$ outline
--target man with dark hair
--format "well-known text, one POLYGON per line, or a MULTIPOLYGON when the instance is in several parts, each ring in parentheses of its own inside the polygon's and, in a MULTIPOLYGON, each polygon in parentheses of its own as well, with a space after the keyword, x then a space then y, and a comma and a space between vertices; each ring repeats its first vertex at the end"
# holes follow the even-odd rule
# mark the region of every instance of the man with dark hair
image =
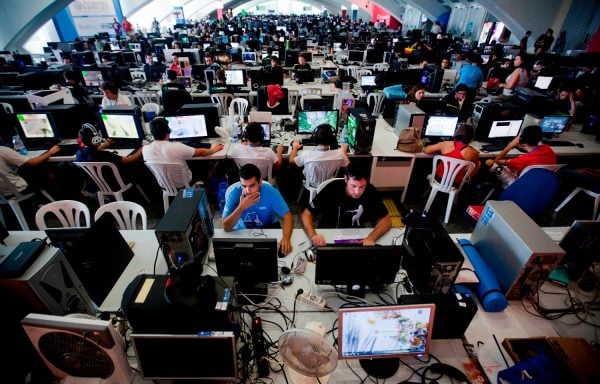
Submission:
POLYGON ((182 165, 183 169, 185 170, 185 174, 175 174, 174 178, 177 182, 179 187, 183 187, 188 183, 192 183, 192 173, 187 165, 186 160, 191 158, 209 156, 218 152, 224 148, 224 144, 215 144, 210 149, 202 148, 193 148, 181 142, 176 142, 169 141, 169 136, 171 132, 167 121, 163 118, 156 118, 151 121, 150 126, 154 141, 148 145, 145 145, 142 149, 144 160, 148 163, 173 163, 182 165))
POLYGON ((528 30, 520 41, 520 53, 526 53, 527 51, 528 40, 531 35, 532 35, 532 31, 528 30))
POLYGON ((279 245, 280 252, 285 255, 289 254, 292 250, 291 237, 293 229, 293 216, 279 191, 268 183, 262 181, 260 171, 254 164, 246 164, 239 169, 240 181, 230 186, 227 190, 225 196, 225 206, 223 212, 223 227, 225 231, 250 228, 272 228, 280 226, 279 219, 283 219, 282 227, 283 235, 279 245))
POLYGON ((166 71, 168 82, 163 84, 162 87, 163 92, 166 91, 175 89, 183 91, 187 91, 184 85, 177 82, 177 76, 178 78, 177 72, 171 69, 169 69, 166 71))
POLYGON ((276 148, 277 154, 272 152, 271 148, 266 147, 262 147, 262 142, 264 138, 264 131, 262 125, 256 122, 252 122, 247 125, 245 130, 243 144, 235 146, 231 151, 231 158, 247 158, 268 159, 273 162, 273 169, 278 170, 281 166, 284 146, 280 145, 276 148))
POLYGON ((299 155, 298 152, 302 149, 302 144, 297 140, 293 142, 292 150, 290 154, 289 161, 290 164, 294 164, 300 167, 304 166, 306 162, 312 161, 331 160, 339 160, 343 166, 347 166, 350 162, 347 154, 348 144, 342 144, 340 149, 336 150, 331 150, 331 146, 337 144, 337 140, 332 127, 328 124, 321 124, 316 129, 314 135, 317 146, 315 151, 302 151, 299 155))
POLYGON ((103 84, 102 89, 104 94, 101 104, 102 108, 118 107, 125 106, 133 106, 131 101, 128 96, 120 95, 118 88, 112 81, 107 81, 103 84))
POLYGON ((169 68, 171 70, 175 71, 178 76, 181 76, 182 74, 182 70, 181 65, 179 61, 179 56, 175 53, 173 53, 172 56, 172 62, 169 68))
POLYGON ((226 78, 224 70, 220 69, 218 69, 215 73, 215 83, 211 86, 209 90, 209 94, 224 93, 233 93, 233 89, 226 84, 226 78))
POLYGON ((536 40, 534 44, 535 52, 537 54, 545 52, 547 52, 550 48, 553 42, 554 42, 553 31, 551 28, 548 28, 545 34, 540 35, 536 40))
POLYGON ((453 93, 447 95, 442 99, 446 102, 445 113, 449 115, 459 116, 459 121, 466 122, 472 114, 473 106, 472 99, 469 98, 470 94, 470 90, 466 84, 459 84, 455 89, 453 93))
POLYGON ((369 175, 366 167, 356 163, 350 163, 347 169, 347 173, 343 180, 334 180, 326 186, 322 190, 304 210, 301 215, 302 223, 305 231, 314 246, 326 246, 326 239, 316 231, 314 223, 314 215, 320 215, 319 228, 347 228, 362 227, 368 222, 374 225, 373 229, 362 242, 363 246, 373 246, 380 237, 389 231, 391 227, 391 219, 378 191, 368 180, 369 175))
POLYGON ((542 137, 542 130, 540 126, 534 125, 523 128, 519 137, 515 137, 495 158, 486 160, 487 167, 505 166, 517 176, 528 166, 546 164, 557 164, 557 159, 556 155, 550 146, 546 144, 540 144, 542 137), (526 153, 514 158, 506 159, 506 155, 514 148, 522 148, 526 153))
POLYGON ((292 74, 294 79, 296 79, 299 83, 306 82, 310 82, 314 80, 312 69, 310 65, 306 61, 304 54, 300 54, 298 57, 298 63, 293 68, 292 74))

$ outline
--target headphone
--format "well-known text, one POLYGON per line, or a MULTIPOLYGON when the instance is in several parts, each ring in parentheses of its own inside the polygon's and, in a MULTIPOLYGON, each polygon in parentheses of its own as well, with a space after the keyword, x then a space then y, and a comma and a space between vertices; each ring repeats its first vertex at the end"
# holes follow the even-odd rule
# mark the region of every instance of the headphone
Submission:
POLYGON ((320 136, 326 135, 330 132, 332 134, 327 137, 329 139, 327 143, 326 144, 331 146, 332 145, 336 142, 335 134, 333 134, 333 132, 329 124, 320 124, 320 125, 316 127, 313 131, 311 135, 311 139, 313 143, 317 143, 321 140, 318 140, 319 136, 319 132, 322 130, 326 130, 328 132, 320 136))
POLYGON ((103 138, 94 125, 90 123, 84 123, 80 129, 79 136, 82 141, 86 141, 84 139, 87 135, 91 135, 90 141, 91 145, 98 147, 104 140, 103 138))

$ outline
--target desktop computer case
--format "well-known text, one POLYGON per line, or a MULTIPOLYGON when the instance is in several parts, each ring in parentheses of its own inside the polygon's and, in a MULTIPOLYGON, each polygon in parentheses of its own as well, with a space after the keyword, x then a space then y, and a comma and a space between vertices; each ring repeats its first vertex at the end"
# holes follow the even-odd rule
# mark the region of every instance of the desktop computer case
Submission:
POLYGON ((370 154, 373 142, 376 120, 365 108, 349 108, 347 113, 354 115, 357 122, 357 125, 355 139, 355 146, 353 149, 356 154, 370 154))
POLYGON ((18 302, 21 308, 9 308, 5 310, 23 310, 27 312, 45 313, 55 315, 63 315, 71 313, 81 313, 96 314, 96 308, 78 277, 61 251, 55 248, 46 248, 26 271, 20 277, 0 279, 0 297, 9 294, 14 302, 18 302))
POLYGON ((408 127, 423 128, 425 123, 426 113, 419 108, 412 104, 399 104, 396 110, 395 120, 393 125, 395 133, 398 134, 404 129, 408 127))
POLYGON ((519 300, 525 295, 536 292, 546 279, 552 270, 556 268, 561 261, 565 253, 563 249, 542 230, 537 224, 512 201, 488 201, 484 209, 471 237, 471 241, 479 253, 482 259, 493 272, 507 298, 511 300, 519 300))

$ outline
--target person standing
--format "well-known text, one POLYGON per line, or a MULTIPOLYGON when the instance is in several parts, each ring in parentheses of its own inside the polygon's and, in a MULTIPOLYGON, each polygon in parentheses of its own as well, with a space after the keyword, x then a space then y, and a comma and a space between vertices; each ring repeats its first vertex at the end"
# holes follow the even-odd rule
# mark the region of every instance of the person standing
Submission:
POLYGON ((520 46, 519 44, 520 49, 520 53, 524 53, 528 51, 527 50, 528 40, 532 33, 532 31, 528 30, 520 41, 520 46))
POLYGON ((115 32, 117 38, 120 38, 121 36, 122 30, 122 26, 115 17, 113 20, 112 26, 115 32))
POLYGON ((122 26, 123 29, 126 35, 126 36, 131 37, 131 36, 133 33, 133 25, 128 21, 126 17, 123 17, 122 26))
POLYGON ((160 25, 155 16, 154 18, 151 25, 151 29, 152 29, 154 33, 159 34, 160 34, 160 25))
POLYGON ((554 42, 553 31, 551 28, 548 28, 545 34, 540 35, 536 40, 534 44, 535 52, 537 54, 545 52, 547 52, 550 48, 553 42, 554 42))

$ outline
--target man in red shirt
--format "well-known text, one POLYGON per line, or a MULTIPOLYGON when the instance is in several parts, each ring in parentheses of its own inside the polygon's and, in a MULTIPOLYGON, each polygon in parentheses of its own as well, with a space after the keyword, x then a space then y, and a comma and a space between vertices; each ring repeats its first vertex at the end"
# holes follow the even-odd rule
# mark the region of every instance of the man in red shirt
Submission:
POLYGON ((556 164, 557 160, 556 155, 550 146, 546 144, 540 144, 542 137, 542 132, 541 127, 535 125, 525 127, 519 136, 514 139, 498 154, 494 160, 489 159, 485 161, 487 166, 491 167, 495 164, 507 167, 518 176, 526 166, 548 164, 556 164), (504 157, 514 148, 520 148, 527 153, 513 158, 507 159, 504 157))
POLYGON ((122 27, 126 35, 129 36, 133 33, 133 27, 131 23, 125 18, 127 17, 123 17, 122 23, 122 27))

